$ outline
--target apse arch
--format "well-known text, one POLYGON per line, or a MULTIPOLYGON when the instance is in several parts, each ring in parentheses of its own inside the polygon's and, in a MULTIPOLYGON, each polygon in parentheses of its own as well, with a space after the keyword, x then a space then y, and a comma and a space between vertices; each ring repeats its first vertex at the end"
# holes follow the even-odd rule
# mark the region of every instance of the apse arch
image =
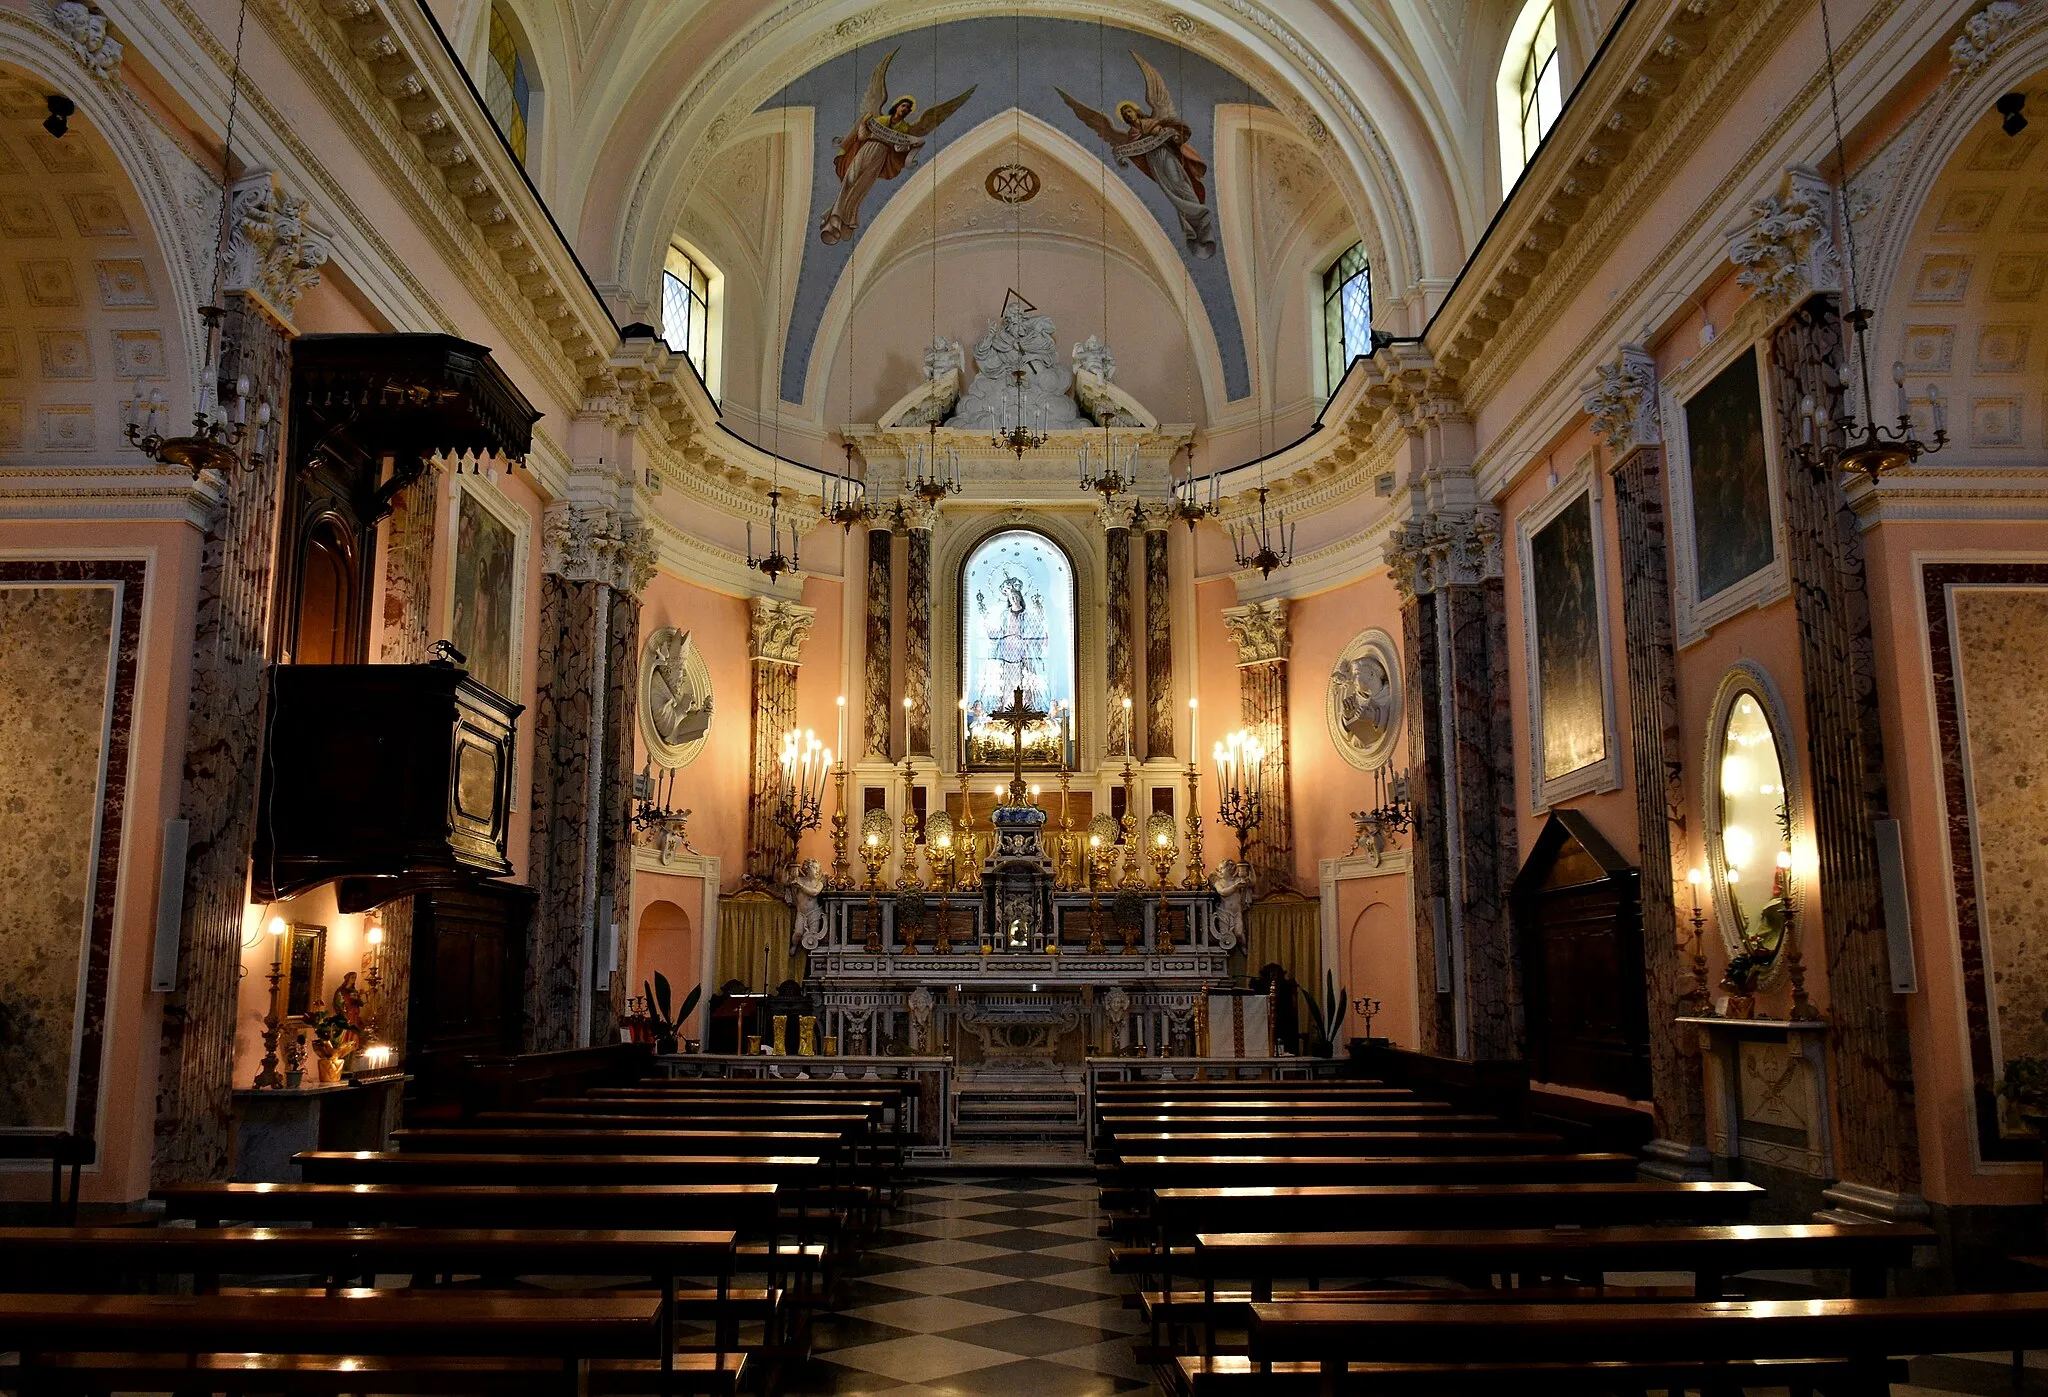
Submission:
MULTIPOLYGON (((1037 12, 1042 16, 1112 24, 1119 33, 1167 42, 1228 71, 1259 73, 1263 99, 1279 103, 1314 141, 1359 223, 1390 229, 1383 279, 1404 294, 1427 277, 1453 275, 1477 231, 1474 190, 1451 173, 1452 129, 1420 74, 1382 26, 1346 27, 1342 37, 1357 43, 1370 90, 1355 91, 1332 72, 1320 50, 1257 0, 1223 6, 1189 5, 1201 17, 1176 13, 1154 17, 1100 0, 1068 0, 1037 12), (1383 118, 1367 116, 1368 99, 1383 118)), ((652 92, 655 66, 677 55, 682 39, 643 35, 650 55, 643 77, 608 94, 610 112, 584 136, 579 223, 612 251, 615 286, 652 286, 667 230, 674 228, 710 161, 736 126, 773 97, 781 83, 820 60, 956 17, 960 0, 912 0, 875 24, 877 14, 846 3, 786 7, 731 37, 686 88, 652 92), (619 128, 643 97, 661 110, 617 184, 631 191, 623 201, 593 204, 605 145, 618 143, 619 128)))
MULTIPOLYGON (((39 390, 57 390, 48 402, 22 403, 19 441, 0 447, 0 455, 26 454, 32 442, 51 464, 94 466, 144 463, 117 435, 137 378, 175 404, 188 402, 205 354, 199 307, 208 285, 211 242, 200 257, 186 245, 181 185, 204 183, 218 190, 218 175, 199 167, 114 86, 93 81, 61 38, 15 11, 0 9, 0 87, 28 94, 33 109, 7 113, 40 140, 44 93, 62 92, 77 106, 64 141, 17 151, 18 172, 0 172, 0 181, 34 188, 60 241, 23 242, 7 251, 65 264, 71 291, 55 295, 46 315, 25 307, 9 313, 17 355, 47 359, 39 390), (36 322, 49 319, 47 330, 70 332, 71 343, 46 345, 36 322), (47 170, 49 157, 77 168, 47 170)), ((25 361, 20 371, 25 382, 39 382, 25 361)))
MULTIPOLYGON (((805 408, 816 407, 816 420, 823 423, 830 407, 820 400, 863 292, 886 275, 899 260, 893 249, 903 245, 905 256, 914 255, 915 228, 929 206, 934 183, 963 164, 998 153, 1022 132, 1023 142, 1094 184, 1100 163, 1075 140, 1028 113, 1008 109, 979 123, 909 175, 869 221, 859 244, 875 244, 881 251, 873 259, 851 256, 830 290, 804 367, 805 408)), ((1100 181, 1112 209, 1139 240, 1138 253, 1127 260, 1145 272, 1188 327, 1201 326, 1191 343, 1208 418, 1213 421, 1227 401, 1221 343, 1206 306, 1180 275, 1178 257, 1163 228, 1120 178, 1100 181)), ((785 317, 793 324, 793 308, 784 305, 785 317)))

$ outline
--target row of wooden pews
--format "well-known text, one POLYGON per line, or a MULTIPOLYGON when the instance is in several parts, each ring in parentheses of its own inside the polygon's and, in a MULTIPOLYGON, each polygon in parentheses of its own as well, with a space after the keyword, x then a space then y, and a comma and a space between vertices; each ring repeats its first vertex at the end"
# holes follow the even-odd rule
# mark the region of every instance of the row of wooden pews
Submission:
POLYGON ((26 1393, 159 1392, 273 1393, 296 1397, 375 1393, 771 1393, 806 1347, 809 1319, 891 1202, 900 1176, 904 1104, 895 1083, 654 1080, 476 1110, 398 1133, 392 1152, 299 1155, 302 1183, 191 1183, 158 1190, 165 1226, 0 1229, 0 1349, 21 1354, 0 1385, 26 1393))
POLYGON ((1181 1397, 1278 1392, 1339 1393, 1738 1391, 1748 1386, 1862 1394, 1887 1391, 1908 1353, 2023 1349, 2048 1331, 2048 1295, 1891 1298, 1889 1276, 1936 1236, 1911 1224, 1749 1226, 1744 1220, 1762 1191, 1750 1184, 1637 1181, 1633 1156, 1575 1149, 1564 1137, 1402 1087, 1370 1082, 1171 1082, 1099 1086, 1092 1121, 1113 1269, 1131 1275, 1150 1328, 1140 1350, 1181 1397), (1793 1301, 1756 1297, 1744 1274, 1786 1270, 1842 1279, 1843 1295, 1793 1301))

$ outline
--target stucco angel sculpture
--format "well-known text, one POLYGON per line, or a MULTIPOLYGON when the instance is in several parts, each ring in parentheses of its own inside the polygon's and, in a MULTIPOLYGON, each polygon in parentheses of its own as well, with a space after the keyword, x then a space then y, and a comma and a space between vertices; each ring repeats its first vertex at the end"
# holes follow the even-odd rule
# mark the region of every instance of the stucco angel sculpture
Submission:
POLYGON ((1210 883, 1219 898, 1214 934, 1215 945, 1225 950, 1233 949, 1245 940, 1245 912, 1256 891, 1255 871, 1249 863, 1241 860, 1227 860, 1211 875, 1210 883))
POLYGON ((858 226, 863 202, 877 180, 895 179, 923 147, 927 137, 974 94, 974 86, 917 116, 918 101, 906 93, 889 102, 887 73, 897 51, 892 49, 879 63, 870 78, 857 119, 851 131, 836 143, 841 153, 833 161, 834 174, 842 181, 839 197, 821 220, 820 241, 831 245, 851 238, 858 226))
POLYGON ((1132 99, 1118 103, 1115 120, 1081 102, 1063 90, 1055 89, 1073 112, 1108 144, 1119 165, 1134 163, 1157 184, 1178 213, 1187 250, 1196 258, 1212 258, 1217 250, 1213 212, 1207 208, 1204 180, 1209 168, 1192 143, 1192 128, 1179 115, 1164 78, 1135 50, 1130 54, 1146 78, 1145 111, 1132 99), (1122 120, 1125 129, 1119 131, 1114 121, 1122 120))
POLYGON ((820 899, 826 885, 820 862, 813 858, 804 860, 798 868, 783 878, 783 897, 793 907, 792 949, 816 950, 824 944, 828 931, 825 911, 820 899))

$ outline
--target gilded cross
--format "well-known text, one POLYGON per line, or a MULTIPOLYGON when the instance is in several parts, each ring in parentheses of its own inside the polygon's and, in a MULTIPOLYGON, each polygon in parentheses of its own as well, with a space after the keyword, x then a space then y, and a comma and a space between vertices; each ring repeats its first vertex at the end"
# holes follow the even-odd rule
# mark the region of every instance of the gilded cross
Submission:
POLYGON ((1023 688, 1019 686, 1015 690, 1012 704, 1006 708, 993 711, 990 715, 992 722, 1013 728, 1013 779, 1009 787, 1011 805, 1023 806, 1029 790, 1022 776, 1022 737, 1027 726, 1046 717, 1046 712, 1030 708, 1025 704, 1023 688))

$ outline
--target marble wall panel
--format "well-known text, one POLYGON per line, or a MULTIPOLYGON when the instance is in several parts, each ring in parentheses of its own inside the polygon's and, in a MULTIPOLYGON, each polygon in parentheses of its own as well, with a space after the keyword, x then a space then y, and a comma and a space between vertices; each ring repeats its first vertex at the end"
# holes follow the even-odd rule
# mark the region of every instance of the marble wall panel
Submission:
POLYGON ((2041 889, 2048 884, 2048 816, 2040 802, 2041 783, 2048 775, 2048 717, 2040 710, 2039 693, 2048 680, 2048 565, 2017 563, 1927 565, 1923 572, 1929 638, 1964 991, 1981 1159, 2037 1159, 2039 1148, 1994 1094, 2006 1062, 2019 1055, 2048 1055, 2048 947, 2041 889))
MULTIPOLYGON (((1146 697, 1147 728, 1146 751, 1147 758, 1172 757, 1175 753, 1175 719, 1173 669, 1172 614, 1168 550, 1169 534, 1165 527, 1148 527, 1145 533, 1146 697)), ((1199 760, 1199 754, 1190 753, 1191 760, 1199 760)))
POLYGON ((866 615, 864 732, 866 756, 871 759, 888 760, 891 754, 892 704, 891 642, 892 536, 887 529, 872 527, 868 530, 867 597, 866 615))
POLYGON ((529 881, 538 893, 527 962, 525 1046, 531 1052, 574 1047, 586 928, 596 899, 599 873, 591 827, 594 763, 601 762, 603 678, 607 654, 608 590, 603 583, 544 573, 541 588, 540 641, 537 661, 529 881))
POLYGON ((1107 673, 1106 706, 1107 756, 1119 758, 1137 752, 1134 743, 1134 670, 1130 535, 1128 527, 1111 527, 1107 532, 1107 673))
POLYGON ((906 755, 930 755, 932 751, 932 628, 931 529, 913 527, 906 530, 906 612, 904 697, 909 700, 906 716, 906 755))
POLYGON ((0 943, 0 1128, 59 1128, 94 1133, 106 1014, 107 975, 123 828, 130 733, 145 567, 140 561, 0 563, 0 887, 8 888, 8 925, 0 943))

